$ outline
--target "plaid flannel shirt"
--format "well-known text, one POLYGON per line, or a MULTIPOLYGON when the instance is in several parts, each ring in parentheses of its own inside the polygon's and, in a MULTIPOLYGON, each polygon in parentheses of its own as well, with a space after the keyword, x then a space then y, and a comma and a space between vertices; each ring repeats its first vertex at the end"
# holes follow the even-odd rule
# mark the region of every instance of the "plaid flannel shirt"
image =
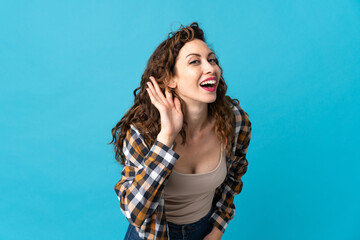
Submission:
MULTIPOLYGON (((115 186, 115 190, 120 202, 120 209, 130 223, 135 226, 141 238, 148 239, 169 239, 167 222, 165 213, 165 209, 163 189, 167 182, 169 176, 179 155, 167 146, 156 140, 150 148, 146 145, 140 132, 132 125, 128 131, 124 143, 123 151, 126 158, 125 165, 121 173, 121 179, 115 186)), ((213 202, 214 212, 211 216, 210 220, 216 228, 224 232, 230 220, 234 219, 235 211, 235 206, 233 202, 234 195, 241 193, 243 184, 241 178, 247 171, 248 162, 246 158, 246 155, 251 135, 251 123, 243 110, 239 105, 235 105, 233 109, 236 121, 235 134, 235 138, 232 144, 232 152, 231 157, 226 157, 227 165, 227 175, 223 183, 216 189, 213 202)))

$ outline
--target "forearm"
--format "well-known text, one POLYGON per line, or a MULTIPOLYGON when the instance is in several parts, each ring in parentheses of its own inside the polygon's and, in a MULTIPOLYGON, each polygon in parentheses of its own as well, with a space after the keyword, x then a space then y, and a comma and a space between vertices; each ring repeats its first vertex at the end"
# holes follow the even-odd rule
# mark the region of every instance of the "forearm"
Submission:
POLYGON ((141 152, 139 146, 135 146, 126 145, 130 148, 125 150, 126 156, 128 156, 130 164, 125 166, 122 172, 122 177, 115 187, 116 192, 120 201, 120 207, 124 214, 131 223, 140 226, 145 218, 146 219, 156 209, 160 198, 160 193, 164 186, 164 182, 169 174, 170 174, 175 162, 179 156, 171 149, 157 140, 146 156, 140 155, 141 152))

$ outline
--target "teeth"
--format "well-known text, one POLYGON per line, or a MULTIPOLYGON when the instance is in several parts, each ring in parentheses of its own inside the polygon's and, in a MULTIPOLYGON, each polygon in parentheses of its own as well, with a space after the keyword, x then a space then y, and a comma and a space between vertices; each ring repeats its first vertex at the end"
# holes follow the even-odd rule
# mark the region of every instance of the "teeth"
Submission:
POLYGON ((200 85, 211 84, 216 84, 216 80, 207 80, 209 81, 205 81, 200 84, 200 85))

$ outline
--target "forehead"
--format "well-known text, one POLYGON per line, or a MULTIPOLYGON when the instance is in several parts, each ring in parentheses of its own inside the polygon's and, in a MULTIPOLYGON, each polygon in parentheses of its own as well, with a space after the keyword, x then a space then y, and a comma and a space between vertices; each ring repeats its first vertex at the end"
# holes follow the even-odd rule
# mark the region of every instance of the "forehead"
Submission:
POLYGON ((195 53, 207 56, 210 51, 211 53, 211 49, 207 46, 207 44, 201 40, 197 39, 195 39, 191 41, 186 43, 180 50, 179 53, 179 58, 185 58, 188 54, 195 53))

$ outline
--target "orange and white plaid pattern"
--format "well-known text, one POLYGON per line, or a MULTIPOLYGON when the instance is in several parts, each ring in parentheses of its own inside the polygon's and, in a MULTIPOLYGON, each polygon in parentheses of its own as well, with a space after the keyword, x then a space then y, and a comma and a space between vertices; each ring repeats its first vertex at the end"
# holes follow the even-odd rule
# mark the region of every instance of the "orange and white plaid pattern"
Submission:
MULTIPOLYGON (((115 186, 115 190, 120 202, 120 209, 130 223, 135 226, 141 238, 148 239, 169 239, 168 232, 168 228, 165 213, 165 208, 163 190, 174 165, 179 155, 170 148, 157 140, 151 148, 146 145, 142 136, 138 130, 132 125, 128 131, 124 143, 123 151, 126 158, 125 165, 121 173, 121 179, 115 186)), ((234 219, 235 211, 235 207, 233 201, 235 195, 241 192, 243 184, 241 177, 246 173, 248 164, 246 156, 251 136, 251 124, 244 110, 237 104, 233 109, 236 121, 235 134, 231 157, 227 157, 227 175, 223 183, 216 189, 213 203, 215 208, 210 220, 218 229, 224 232, 230 220, 234 219)))

